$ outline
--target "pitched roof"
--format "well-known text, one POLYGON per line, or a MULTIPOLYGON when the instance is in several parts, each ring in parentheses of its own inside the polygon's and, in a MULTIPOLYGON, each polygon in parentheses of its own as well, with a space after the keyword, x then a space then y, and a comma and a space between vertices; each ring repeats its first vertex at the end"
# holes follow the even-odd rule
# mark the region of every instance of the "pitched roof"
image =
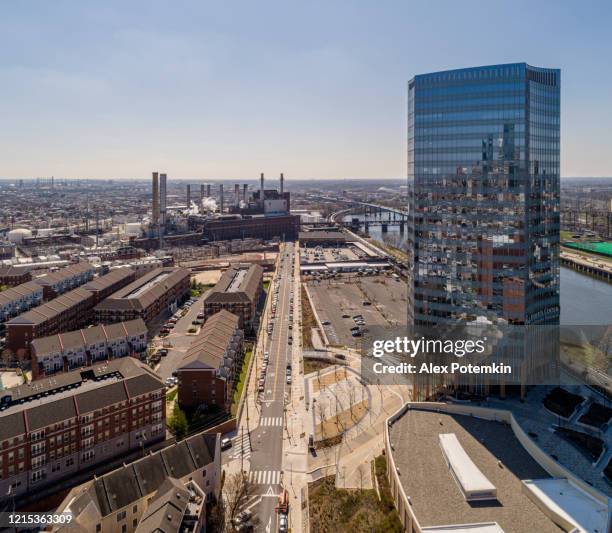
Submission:
POLYGON ((41 358, 48 354, 61 352, 68 349, 77 349, 86 347, 103 342, 109 342, 135 335, 146 335, 148 331, 144 321, 140 318, 110 325, 99 325, 84 329, 42 337, 33 340, 31 344, 34 357, 41 358))
POLYGON ((6 325, 34 325, 43 323, 48 320, 85 301, 93 297, 92 293, 81 288, 76 288, 46 303, 32 309, 8 321, 6 325))
POLYGON ((239 329, 239 317, 226 310, 222 310, 213 315, 206 321, 199 334, 193 342, 183 358, 179 369, 184 368, 196 362, 203 364, 208 367, 216 369, 222 367, 223 358, 233 337, 239 329))
POLYGON ((104 407, 123 401, 135 396, 163 388, 163 384, 150 368, 130 357, 126 357, 101 364, 53 376, 4 390, 0 393, 2 397, 9 400, 9 404, 0 414, 0 440, 20 435, 25 432, 25 422, 31 431, 104 407))
POLYGON ((137 533, 175 533, 179 531, 186 510, 189 502, 190 495, 189 490, 185 488, 184 484, 171 477, 167 477, 164 481, 155 494, 149 506, 143 514, 135 531, 137 533))
POLYGON ((152 303, 160 297, 168 290, 186 278, 190 278, 190 271, 183 268, 166 267, 156 269, 148 273, 114 293, 96 306, 96 310, 115 310, 132 309, 141 310, 146 308, 152 303))
POLYGON ((258 290, 263 278, 263 268, 257 264, 253 264, 247 269, 237 266, 232 266, 225 271, 216 285, 209 292, 205 298, 204 303, 256 302, 258 295, 258 290))
MULTIPOLYGON (((80 514, 87 508, 95 508, 102 518, 147 496, 156 493, 155 498, 164 495, 171 486, 177 487, 175 480, 187 476, 196 470, 214 462, 219 435, 202 432, 119 468, 97 478, 92 482, 70 502, 69 506, 78 524, 80 514)), ((151 514, 156 511, 153 507, 151 514)))
POLYGON ((88 282, 81 287, 92 292, 97 292, 102 291, 122 281, 130 278, 134 278, 135 273, 130 267, 126 268, 115 269, 102 276, 100 276, 88 282))
POLYGON ((5 290, 0 293, 0 307, 6 304, 10 304, 19 299, 41 292, 42 290, 41 286, 34 282, 30 281, 5 290))
POLYGON ((54 272, 49 273, 35 279, 34 282, 40 285, 49 286, 57 284, 89 271, 94 272, 94 266, 87 262, 78 262, 80 263, 73 264, 54 272))

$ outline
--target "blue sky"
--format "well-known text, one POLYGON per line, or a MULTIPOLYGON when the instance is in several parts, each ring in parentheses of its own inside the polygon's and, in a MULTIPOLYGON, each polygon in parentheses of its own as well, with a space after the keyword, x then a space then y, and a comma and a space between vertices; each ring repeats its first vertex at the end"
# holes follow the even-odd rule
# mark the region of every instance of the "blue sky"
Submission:
POLYGON ((519 61, 562 69, 562 176, 612 176, 612 67, 612 3, 608 1, 394 1, 199 1, 187 2, 62 0, 21 2, 13 0, 0 3, 0 177, 147 177, 154 168, 167 171, 170 177, 235 178, 257 177, 260 171, 300 178, 405 177, 406 81, 415 74, 450 68, 519 61))

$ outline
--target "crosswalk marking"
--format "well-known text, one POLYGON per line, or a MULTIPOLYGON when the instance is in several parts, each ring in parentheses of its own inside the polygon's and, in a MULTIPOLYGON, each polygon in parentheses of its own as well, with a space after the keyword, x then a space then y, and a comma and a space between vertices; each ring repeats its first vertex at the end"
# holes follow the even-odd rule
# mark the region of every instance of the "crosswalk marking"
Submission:
POLYGON ((239 435, 232 439, 232 451, 230 455, 229 454, 230 459, 241 458, 239 457, 249 458, 251 455, 251 450, 249 437, 246 433, 243 435, 239 435))
POLYGON ((282 426, 282 417, 278 416, 280 417, 262 417, 260 421, 260 426, 282 426))
POLYGON ((280 484, 281 476, 281 472, 273 470, 255 470, 249 472, 249 480, 252 484, 263 485, 275 485, 280 484))

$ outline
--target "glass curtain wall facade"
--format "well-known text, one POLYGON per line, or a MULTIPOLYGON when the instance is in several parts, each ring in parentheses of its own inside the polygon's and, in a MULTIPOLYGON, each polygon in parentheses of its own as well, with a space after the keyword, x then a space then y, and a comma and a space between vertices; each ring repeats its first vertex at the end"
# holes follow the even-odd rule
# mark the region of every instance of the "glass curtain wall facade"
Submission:
POLYGON ((408 323, 432 326, 474 320, 480 317, 503 318, 511 324, 559 324, 560 74, 558 69, 537 68, 521 63, 454 70, 415 76, 408 84, 408 176, 410 217, 408 243, 411 278, 409 282, 408 323))

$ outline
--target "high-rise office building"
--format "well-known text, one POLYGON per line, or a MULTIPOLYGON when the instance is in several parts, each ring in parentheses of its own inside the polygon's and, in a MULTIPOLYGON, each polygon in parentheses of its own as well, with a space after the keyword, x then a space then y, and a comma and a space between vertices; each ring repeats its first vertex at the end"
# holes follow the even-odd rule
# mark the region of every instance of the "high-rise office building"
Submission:
POLYGON ((520 63, 453 70, 415 76, 408 84, 408 170, 410 225, 408 242, 411 278, 409 282, 408 322, 421 325, 436 325, 475 320, 479 317, 504 318, 511 324, 558 324, 559 315, 560 71, 520 63))

